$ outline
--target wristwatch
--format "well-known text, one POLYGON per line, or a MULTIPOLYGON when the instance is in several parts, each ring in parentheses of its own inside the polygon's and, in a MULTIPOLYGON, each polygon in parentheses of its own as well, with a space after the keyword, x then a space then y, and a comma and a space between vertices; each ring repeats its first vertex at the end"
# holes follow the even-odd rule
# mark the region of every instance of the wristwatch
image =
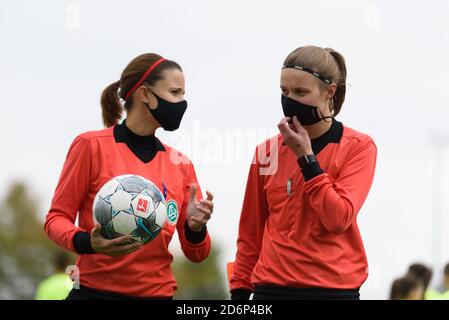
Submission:
POLYGON ((302 169, 312 163, 317 161, 317 160, 314 154, 307 154, 309 155, 305 155, 298 158, 298 163, 301 168, 302 169))

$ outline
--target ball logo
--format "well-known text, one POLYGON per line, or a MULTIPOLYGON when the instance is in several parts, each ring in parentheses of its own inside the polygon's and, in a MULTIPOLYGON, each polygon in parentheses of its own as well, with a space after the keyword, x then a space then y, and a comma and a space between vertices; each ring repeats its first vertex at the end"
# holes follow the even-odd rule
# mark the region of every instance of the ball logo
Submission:
POLYGON ((139 198, 138 200, 137 211, 139 211, 143 213, 146 213, 148 208, 148 201, 142 198, 139 198))
POLYGON ((170 224, 174 225, 176 222, 178 218, 178 207, 176 201, 172 200, 169 200, 167 203, 167 219, 170 224))

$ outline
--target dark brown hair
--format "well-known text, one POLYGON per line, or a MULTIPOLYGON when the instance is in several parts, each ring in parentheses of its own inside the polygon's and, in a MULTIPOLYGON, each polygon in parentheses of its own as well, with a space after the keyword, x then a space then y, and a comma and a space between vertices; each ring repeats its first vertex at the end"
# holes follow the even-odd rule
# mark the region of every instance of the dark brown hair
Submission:
POLYGON ((415 264, 410 265, 408 270, 408 274, 413 276, 417 278, 422 281, 425 290, 427 289, 429 285, 432 278, 433 273, 432 269, 431 269, 423 264, 419 263, 415 263, 415 264))
MULTIPOLYGON (((146 53, 134 58, 126 67, 122 73, 119 81, 114 82, 105 88, 101 96, 101 103, 103 123, 106 127, 110 127, 116 124, 121 118, 124 110, 129 111, 132 105, 133 99, 132 95, 128 98, 123 106, 120 101, 120 98, 124 99, 127 93, 144 74, 148 69, 152 65, 157 61, 162 58, 160 55, 153 53, 146 53)), ((182 71, 182 70, 179 64, 170 60, 165 60, 156 67, 144 81, 146 84, 151 86, 163 78, 163 71, 175 69, 182 71)))
POLYGON ((444 275, 447 277, 449 277, 449 263, 447 263, 444 268, 444 275))
MULTIPOLYGON (((325 77, 337 85, 337 89, 331 100, 330 112, 335 116, 339 113, 345 100, 346 88, 346 78, 347 74, 345 60, 343 56, 332 48, 323 48, 315 46, 303 46, 305 47, 300 47, 291 52, 284 61, 284 65, 297 65, 309 68, 325 77)), ((320 80, 321 89, 323 89, 328 85, 320 80)))
POLYGON ((408 298, 408 297, 412 291, 423 285, 419 279, 411 275, 406 275, 405 277, 399 278, 395 280, 394 281, 391 288, 390 296, 390 300, 399 300, 408 298))

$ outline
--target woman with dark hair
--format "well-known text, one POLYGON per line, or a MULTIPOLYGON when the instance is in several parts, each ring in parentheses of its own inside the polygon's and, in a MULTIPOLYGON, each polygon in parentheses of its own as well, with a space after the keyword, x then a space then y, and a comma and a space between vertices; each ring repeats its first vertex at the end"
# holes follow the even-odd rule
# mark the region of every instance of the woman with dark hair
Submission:
POLYGON ((423 286, 422 295, 422 300, 441 300, 441 293, 434 289, 430 287, 430 284, 432 279, 433 273, 432 269, 421 263, 414 263, 409 266, 407 273, 407 275, 417 278, 421 282, 423 286))
POLYGON ((406 275, 406 276, 396 279, 393 281, 390 293, 390 300, 423 300, 424 288, 424 284, 417 278, 412 275, 406 275))
POLYGON ((254 292, 254 299, 359 299, 359 289, 368 276, 368 263, 357 222, 357 216, 368 194, 374 177, 377 149, 375 143, 370 137, 343 124, 335 119, 343 106, 346 90, 346 68, 343 56, 333 49, 307 46, 295 50, 287 56, 282 67, 280 81, 282 108, 285 116, 278 125, 280 134, 257 146, 250 170, 241 214, 236 258, 231 283, 232 299, 247 299, 254 292))
POLYGON ((161 142, 154 134, 159 127, 169 131, 177 130, 186 109, 184 75, 179 65, 156 54, 148 53, 137 57, 129 63, 122 73, 120 80, 109 85, 104 91, 101 97, 103 119, 106 129, 83 133, 76 138, 70 148, 45 223, 45 231, 51 239, 64 248, 79 254, 77 262, 80 276, 80 289, 73 289, 67 299, 171 298, 176 290, 176 282, 172 274, 171 263, 173 259, 168 247, 176 228, 184 255, 194 262, 202 262, 209 254, 211 245, 206 225, 213 211, 213 195, 207 191, 207 199, 202 199, 194 168, 189 159, 176 150, 161 142), (164 191, 165 198, 172 203, 170 215, 161 233, 152 241, 144 245, 130 241, 132 236, 124 236, 110 240, 103 237, 100 224, 94 222, 92 215, 92 206, 96 193, 108 180, 124 174, 139 175, 149 180, 164 191), (119 123, 125 110, 127 118, 119 123), (74 222, 78 218, 78 227, 74 222), (123 107, 120 99, 125 101, 123 107))

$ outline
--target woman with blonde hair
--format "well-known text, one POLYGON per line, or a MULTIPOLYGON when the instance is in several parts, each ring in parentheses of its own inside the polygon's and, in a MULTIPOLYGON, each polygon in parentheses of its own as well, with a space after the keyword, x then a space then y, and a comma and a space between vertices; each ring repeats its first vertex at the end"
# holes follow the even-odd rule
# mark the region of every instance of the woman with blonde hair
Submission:
POLYGON ((240 221, 236 258, 231 283, 232 299, 247 299, 254 292, 254 299, 359 299, 359 289, 368 276, 368 262, 357 223, 357 216, 368 194, 374 177, 377 149, 372 138, 337 121, 336 117, 342 109, 346 91, 346 67, 344 57, 333 49, 306 45, 291 52, 284 61, 280 76, 281 102, 284 116, 278 125, 280 133, 257 147, 249 173, 240 221), (267 164, 277 163, 274 170, 266 170, 267 164))

